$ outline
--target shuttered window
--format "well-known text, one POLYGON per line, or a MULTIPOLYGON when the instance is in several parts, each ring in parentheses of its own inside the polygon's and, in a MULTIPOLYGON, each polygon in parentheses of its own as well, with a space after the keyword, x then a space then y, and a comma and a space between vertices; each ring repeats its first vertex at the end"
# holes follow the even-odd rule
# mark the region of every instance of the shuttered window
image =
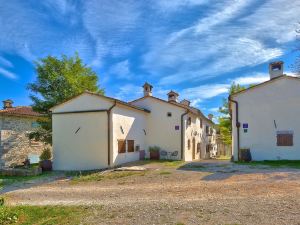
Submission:
POLYGON ((126 141, 124 140, 120 140, 122 139, 118 140, 118 153, 126 153, 126 141))
POLYGON ((293 134, 277 134, 277 146, 293 146, 293 134))
POLYGON ((134 152, 134 140, 127 140, 127 151, 130 152, 134 152))

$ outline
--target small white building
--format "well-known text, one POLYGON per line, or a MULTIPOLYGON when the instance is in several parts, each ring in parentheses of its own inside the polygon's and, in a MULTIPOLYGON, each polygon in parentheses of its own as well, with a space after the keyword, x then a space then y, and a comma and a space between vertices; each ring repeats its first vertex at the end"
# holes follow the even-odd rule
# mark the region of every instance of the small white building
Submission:
POLYGON ((274 62, 269 65, 270 80, 234 94, 229 97, 232 120, 232 148, 234 160, 239 160, 239 149, 250 149, 252 160, 278 160, 282 159, 293 160, 300 160, 300 120, 298 117, 300 114, 300 78, 283 74, 283 62, 274 62))
POLYGON ((152 96, 152 86, 145 82, 144 89, 144 96, 129 103, 112 98, 90 92, 86 92, 66 102, 52 108, 53 134, 53 166, 55 170, 88 170, 105 168, 119 165, 127 162, 136 161, 144 154, 149 157, 148 149, 152 146, 158 146, 163 151, 168 153, 165 157, 173 159, 189 161, 194 159, 207 158, 215 144, 212 137, 215 133, 214 125, 212 121, 204 116, 201 111, 190 106, 190 102, 186 99, 178 103, 178 95, 175 91, 168 92, 168 101, 163 100, 152 96))

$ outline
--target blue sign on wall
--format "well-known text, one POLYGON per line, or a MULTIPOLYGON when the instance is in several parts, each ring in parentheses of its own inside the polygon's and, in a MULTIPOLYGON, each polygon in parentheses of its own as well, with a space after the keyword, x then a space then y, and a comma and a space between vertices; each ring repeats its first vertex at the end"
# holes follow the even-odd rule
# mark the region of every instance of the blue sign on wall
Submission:
POLYGON ((179 130, 179 125, 176 125, 175 128, 175 130, 179 130))
POLYGON ((243 128, 246 129, 248 128, 248 123, 243 123, 243 128))

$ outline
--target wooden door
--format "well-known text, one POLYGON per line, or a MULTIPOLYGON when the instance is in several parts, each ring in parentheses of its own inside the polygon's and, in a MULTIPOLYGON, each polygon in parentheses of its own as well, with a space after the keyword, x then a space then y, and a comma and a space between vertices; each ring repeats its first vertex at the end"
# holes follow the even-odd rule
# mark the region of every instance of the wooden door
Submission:
POLYGON ((196 151, 196 143, 195 138, 193 138, 192 145, 192 159, 194 160, 195 159, 196 151))

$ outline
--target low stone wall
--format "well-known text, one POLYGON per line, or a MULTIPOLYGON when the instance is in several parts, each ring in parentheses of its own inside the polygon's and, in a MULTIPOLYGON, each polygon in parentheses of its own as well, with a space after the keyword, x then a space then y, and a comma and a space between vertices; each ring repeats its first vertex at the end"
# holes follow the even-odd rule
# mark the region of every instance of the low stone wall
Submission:
POLYGON ((37 142, 33 141, 28 138, 28 132, 26 131, 0 130, 0 143, 1 167, 12 167, 16 165, 21 165, 25 161, 29 154, 33 154, 40 155, 45 147, 47 147, 41 142, 37 142))
POLYGON ((0 175, 5 176, 33 176, 40 175, 42 173, 42 169, 39 167, 35 167, 37 168, 22 169, 24 168, 9 168, 1 169, 0 171, 0 175))

